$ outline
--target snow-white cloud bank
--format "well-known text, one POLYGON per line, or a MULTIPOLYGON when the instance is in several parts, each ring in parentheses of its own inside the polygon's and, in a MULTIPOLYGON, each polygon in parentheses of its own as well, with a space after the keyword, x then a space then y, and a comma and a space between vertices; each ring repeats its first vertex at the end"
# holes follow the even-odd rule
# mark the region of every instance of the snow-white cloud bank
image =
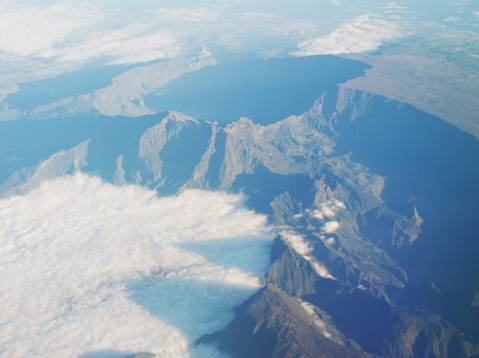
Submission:
POLYGON ((148 351, 163 357, 214 356, 219 353, 209 347, 192 347, 191 343, 202 335, 223 328, 232 317, 232 308, 246 299, 259 287, 258 277, 268 264, 271 235, 264 217, 244 209, 242 196, 194 190, 187 190, 176 196, 159 198, 152 192, 136 186, 114 186, 80 173, 45 182, 28 194, 0 200, 0 268, 2 275, 0 282, 0 354, 11 357, 75 357, 96 352, 129 352, 148 351))
POLYGON ((45 58, 55 55, 58 47, 62 46, 66 40, 76 32, 81 30, 98 20, 95 10, 87 7, 69 3, 59 4, 55 4, 47 6, 27 6, 11 1, 7 1, 0 4, 0 50, 5 53, 14 54, 20 56, 32 56, 45 58))
POLYGON ((230 11, 209 2, 200 2, 196 5, 179 3, 176 8, 163 3, 133 6, 125 2, 102 2, 90 0, 79 3, 54 0, 47 3, 30 0, 5 0, 0 3, 0 82, 14 84, 40 78, 50 77, 63 72, 80 68, 90 63, 130 64, 190 56, 206 45, 217 45, 235 50, 266 51, 282 42, 296 43, 316 28, 312 23, 254 11, 230 11))
POLYGON ((378 49, 384 42, 392 39, 400 35, 397 25, 392 22, 369 15, 361 15, 344 24, 329 34, 321 37, 307 40, 299 43, 298 50, 292 54, 296 56, 306 56, 330 54, 349 54, 366 52, 378 49))
POLYGON ((172 57, 178 54, 179 50, 175 37, 167 29, 155 30, 150 23, 143 24, 140 19, 130 24, 117 23, 121 17, 113 11, 108 13, 107 9, 92 2, 86 2, 81 5, 69 2, 46 5, 39 5, 20 3, 16 1, 7 1, 0 5, 0 58, 7 60, 12 58, 21 59, 34 59, 49 60, 57 65, 71 66, 81 64, 91 60, 100 59, 109 59, 114 63, 127 63, 142 62, 172 57))

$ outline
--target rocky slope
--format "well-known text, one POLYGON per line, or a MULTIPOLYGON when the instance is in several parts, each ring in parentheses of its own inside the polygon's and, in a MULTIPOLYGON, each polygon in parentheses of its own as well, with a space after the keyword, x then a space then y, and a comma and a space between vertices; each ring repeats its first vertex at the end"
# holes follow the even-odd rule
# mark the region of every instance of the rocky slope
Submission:
POLYGON ((44 157, 31 152, 30 165, 12 159, 0 185, 0 195, 25 192, 45 179, 79 170, 97 174, 119 185, 134 183, 154 188, 161 194, 170 194, 187 187, 245 192, 248 196, 248 206, 267 214, 279 233, 271 255, 271 265, 264 277, 264 288, 238 309, 235 320, 224 330, 205 337, 233 355, 240 357, 371 357, 471 357, 479 354, 478 343, 479 312, 474 300, 479 291, 479 265, 470 252, 478 252, 474 236, 477 210, 465 215, 463 210, 477 209, 478 192, 473 183, 479 183, 479 171, 473 164, 479 153, 479 143, 458 130, 408 106, 364 93, 341 88, 320 97, 309 111, 264 126, 244 117, 225 125, 192 118, 179 112, 137 121, 135 135, 121 122, 110 121, 109 133, 131 133, 129 142, 116 141, 116 147, 106 155, 101 142, 107 138, 93 125, 83 128, 82 138, 68 147, 44 157), (458 265, 444 273, 444 263, 451 254, 458 265), (459 206, 456 198, 461 188, 471 196, 459 206), (452 165, 459 172, 451 179, 448 170, 452 165), (439 163, 429 164, 428 159, 437 157, 440 149, 439 163), (437 195, 449 221, 438 209, 437 195), (462 153, 461 165, 457 164, 457 153, 462 153), (443 232, 434 229, 440 220, 443 232), (457 186, 444 186, 455 179, 457 186), (442 146, 437 136, 450 145, 442 146), (460 223, 465 230, 454 229, 460 223), (421 172, 422 165, 431 170, 421 172))

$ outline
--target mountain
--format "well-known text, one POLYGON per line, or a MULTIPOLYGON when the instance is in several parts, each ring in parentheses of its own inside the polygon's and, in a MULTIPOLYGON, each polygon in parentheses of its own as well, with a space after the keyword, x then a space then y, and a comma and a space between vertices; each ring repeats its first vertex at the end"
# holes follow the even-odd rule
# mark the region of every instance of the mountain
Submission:
POLYGON ((3 145, 2 167, 8 169, 0 174, 0 196, 29 192, 44 180, 81 171, 93 174, 118 185, 133 183, 153 188, 161 195, 173 194, 185 188, 197 188, 246 193, 248 207, 265 214, 279 231, 272 249, 270 266, 263 278, 264 287, 236 310, 235 318, 225 330, 205 336, 200 341, 211 342, 236 357, 375 357, 479 357, 479 312, 477 302, 479 291, 476 230, 479 174, 479 141, 437 118, 402 103, 340 86, 328 86, 304 112, 274 119, 258 120, 242 117, 236 120, 213 121, 176 112, 132 118, 77 117, 59 120, 0 122, 0 141, 3 145))

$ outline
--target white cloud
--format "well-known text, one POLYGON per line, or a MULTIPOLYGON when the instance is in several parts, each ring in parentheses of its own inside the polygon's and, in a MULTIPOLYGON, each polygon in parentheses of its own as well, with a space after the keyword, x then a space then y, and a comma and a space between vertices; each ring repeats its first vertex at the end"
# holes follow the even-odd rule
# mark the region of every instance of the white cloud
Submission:
POLYGON ((342 5, 340 1, 338 0, 329 0, 330 3, 335 6, 340 6, 342 5))
POLYGON ((323 231, 326 233, 332 233, 336 232, 339 228, 340 226, 338 222, 336 221, 328 221, 330 222, 326 222, 323 227, 323 231))
POLYGON ((311 318, 315 326, 319 329, 323 336, 329 339, 330 339, 334 336, 329 332, 328 328, 328 325, 320 318, 316 311, 316 310, 315 306, 308 302, 303 300, 299 299, 299 301, 302 307, 305 311, 311 318))
POLYGON ((53 1, 48 4, 31 1, 8 0, 0 6, 0 58, 2 62, 0 69, 0 83, 14 83, 52 76, 69 70, 73 70, 96 60, 112 63, 138 63, 184 56, 189 57, 206 44, 216 44, 233 50, 262 52, 265 56, 282 51, 315 32, 317 25, 266 13, 250 11, 236 11, 212 4, 176 8, 140 5, 134 8, 122 2, 109 3, 88 1, 82 3, 53 1))
POLYGON ((271 239, 265 218, 243 208, 243 197, 228 194, 190 190, 173 197, 158 198, 155 193, 136 186, 117 187, 80 173, 73 176, 47 181, 26 195, 0 200, 0 243, 2 280, 0 287, 0 344, 3 354, 10 356, 76 357, 82 353, 106 350, 125 352, 151 351, 162 357, 186 357, 190 355, 214 357, 214 352, 203 347, 195 349, 189 344, 202 335, 221 328, 231 319, 233 307, 243 301, 259 287, 258 275, 267 267, 271 239), (229 252, 228 245, 236 245, 233 257, 229 252))
POLYGON ((0 6, 0 54, 4 53, 3 57, 14 56, 21 58, 39 58, 59 63, 81 64, 98 58, 109 59, 114 63, 128 63, 143 62, 176 56, 180 51, 174 34, 170 33, 167 28, 156 27, 149 21, 139 18, 130 24, 122 24, 119 14, 91 2, 87 2, 81 6, 74 3, 57 3, 50 5, 27 5, 14 1, 10 1, 0 6))
POLYGON ((450 23, 457 23, 461 21, 461 18, 453 16, 450 16, 446 18, 445 17, 444 21, 450 23))
POLYGON ((310 246, 302 236, 293 232, 287 231, 286 231, 282 233, 282 237, 288 245, 294 249, 298 254, 304 257, 310 255, 310 254, 312 250, 310 246))
POLYGON ((394 23, 379 19, 369 15, 362 15, 343 25, 331 33, 322 37, 310 39, 299 43, 299 49, 292 55, 299 56, 306 56, 328 54, 346 54, 367 52, 377 49, 385 42, 401 35, 394 23))
POLYGON ((162 22, 177 23, 181 22, 186 23, 199 23, 203 24, 208 23, 219 20, 219 13, 214 11, 210 8, 204 7, 197 7, 195 8, 175 8, 171 9, 163 8, 157 9, 155 12, 158 22, 162 22))
POLYGON ((48 58, 55 55, 56 49, 64 44, 67 38, 77 31, 88 26, 97 21, 97 15, 95 15, 95 9, 86 8, 73 3, 57 4, 39 7, 22 5, 11 1, 7 1, 0 5, 0 51, 13 54, 20 56, 30 56, 48 58))
POLYGON ((335 217, 338 212, 345 209, 346 207, 344 203, 340 201, 335 199, 330 199, 332 200, 327 200, 319 204, 318 203, 318 208, 313 210, 311 214, 313 217, 319 220, 323 220, 326 218, 331 218, 335 217))
POLYGON ((174 35, 165 30, 151 32, 150 28, 143 25, 134 24, 123 28, 113 30, 96 32, 90 34, 82 40, 79 44, 70 46, 65 50, 61 57, 61 61, 74 63, 77 62, 85 62, 97 58, 111 58, 111 63, 134 63, 151 61, 164 58, 169 58, 180 55, 181 50, 177 43, 174 35))
POLYGON ((101 60, 113 63, 137 63, 170 58, 180 55, 183 49, 179 43, 178 33, 156 23, 152 17, 137 16, 127 21, 126 14, 117 8, 111 8, 89 1, 80 4, 71 2, 63 3, 56 2, 49 5, 32 4, 31 2, 21 2, 12 0, 0 5, 0 57, 3 61, 2 67, 15 69, 19 73, 13 77, 10 73, 1 74, 5 79, 23 81, 47 77, 78 68, 95 60, 101 60))
POLYGON ((407 12, 407 8, 405 6, 401 5, 399 5, 396 1, 395 3, 394 1, 389 3, 383 7, 383 10, 389 13, 402 13, 407 12))
POLYGON ((328 246, 331 246, 335 244, 336 242, 335 238, 331 237, 329 239, 328 237, 325 241, 328 246))
POLYGON ((322 263, 317 260, 313 255, 313 250, 310 244, 305 240, 303 236, 290 230, 286 230, 281 232, 281 236, 288 246, 289 246, 311 264, 311 266, 316 273, 320 276, 324 278, 335 280, 336 278, 331 274, 326 266, 322 263))
POLYGON ((0 103, 10 94, 16 92, 18 89, 18 87, 14 85, 6 86, 1 86, 0 84, 0 103))

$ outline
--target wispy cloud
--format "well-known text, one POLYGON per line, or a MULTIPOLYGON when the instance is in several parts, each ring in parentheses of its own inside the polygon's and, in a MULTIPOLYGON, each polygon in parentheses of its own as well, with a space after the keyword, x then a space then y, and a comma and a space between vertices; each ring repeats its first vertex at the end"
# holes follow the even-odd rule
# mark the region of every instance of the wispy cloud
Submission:
POLYGON ((292 54, 296 56, 306 56, 326 54, 346 54, 367 52, 378 49, 384 42, 400 36, 400 32, 395 24, 389 21, 382 20, 370 15, 362 15, 344 24, 331 33, 322 37, 310 39, 299 43, 298 50, 292 54))
POLYGON ((180 50, 177 44, 175 36, 166 29, 154 30, 151 23, 145 24, 139 18, 133 24, 122 24, 113 12, 109 14, 106 8, 87 2, 82 5, 75 3, 56 3, 47 6, 27 5, 11 1, 0 6, 0 52, 4 57, 15 56, 20 59, 33 58, 49 60, 53 63, 81 64, 96 59, 108 59, 114 63, 127 63, 142 62, 171 57, 177 55, 180 50))
POLYGON ((329 0, 330 3, 335 6, 340 6, 342 5, 340 0, 329 0))
POLYGON ((328 279, 335 280, 336 278, 331 274, 326 266, 321 262, 314 257, 313 252, 313 248, 307 240, 300 234, 288 229, 281 232, 281 236, 284 241, 298 254, 311 264, 311 266, 316 273, 320 276, 328 279))
POLYGON ((136 186, 117 187, 80 173, 46 182, 26 195, 0 200, 0 241, 2 281, 0 288, 0 307, 2 314, 0 325, 0 344, 3 353, 12 356, 75 356, 88 351, 111 350, 128 352, 149 351, 171 357, 187 357, 191 340, 224 326, 232 316, 232 308, 244 300, 259 287, 258 276, 267 265, 271 237, 263 217, 243 208, 243 200, 240 196, 194 190, 186 191, 174 197, 159 198, 152 192, 136 186), (239 242, 247 240, 248 250, 238 251, 236 256, 241 258, 241 268, 232 263, 210 261, 200 254, 183 248, 189 243, 203 243, 212 247, 221 242, 239 242))
MULTIPOLYGON (((130 15, 129 7, 121 3, 106 3, 90 1, 80 3, 70 2, 53 2, 48 5, 32 1, 8 0, 0 6, 0 57, 3 61, 2 67, 16 69, 21 80, 29 79, 27 73, 33 78, 50 75, 77 68, 94 61, 105 61, 109 63, 137 63, 193 55, 206 44, 214 44, 236 50, 249 50, 271 54, 271 47, 277 48, 279 43, 286 42, 283 49, 298 41, 315 29, 315 25, 304 21, 294 20, 271 14, 244 10, 236 11, 208 2, 195 6, 174 8, 158 6, 145 8, 140 5, 130 15)), ((12 81, 11 70, 4 74, 0 73, 0 80, 5 83, 6 78, 12 81)))
POLYGON ((151 31, 151 28, 143 25, 136 24, 118 29, 94 32, 86 36, 80 43, 69 46, 63 50, 60 57, 61 61, 73 63, 78 62, 86 62, 93 59, 105 58, 110 60, 111 63, 134 63, 151 61, 164 58, 170 58, 179 55, 181 50, 178 44, 174 34, 166 30, 160 31, 151 31))
POLYGON ((57 4, 46 6, 27 6, 11 1, 7 1, 0 5, 0 51, 6 53, 22 56, 31 56, 43 58, 48 58, 57 55, 60 47, 64 46, 66 41, 71 38, 74 34, 86 28, 99 20, 99 16, 94 7, 90 6, 83 6, 72 3, 57 4))

